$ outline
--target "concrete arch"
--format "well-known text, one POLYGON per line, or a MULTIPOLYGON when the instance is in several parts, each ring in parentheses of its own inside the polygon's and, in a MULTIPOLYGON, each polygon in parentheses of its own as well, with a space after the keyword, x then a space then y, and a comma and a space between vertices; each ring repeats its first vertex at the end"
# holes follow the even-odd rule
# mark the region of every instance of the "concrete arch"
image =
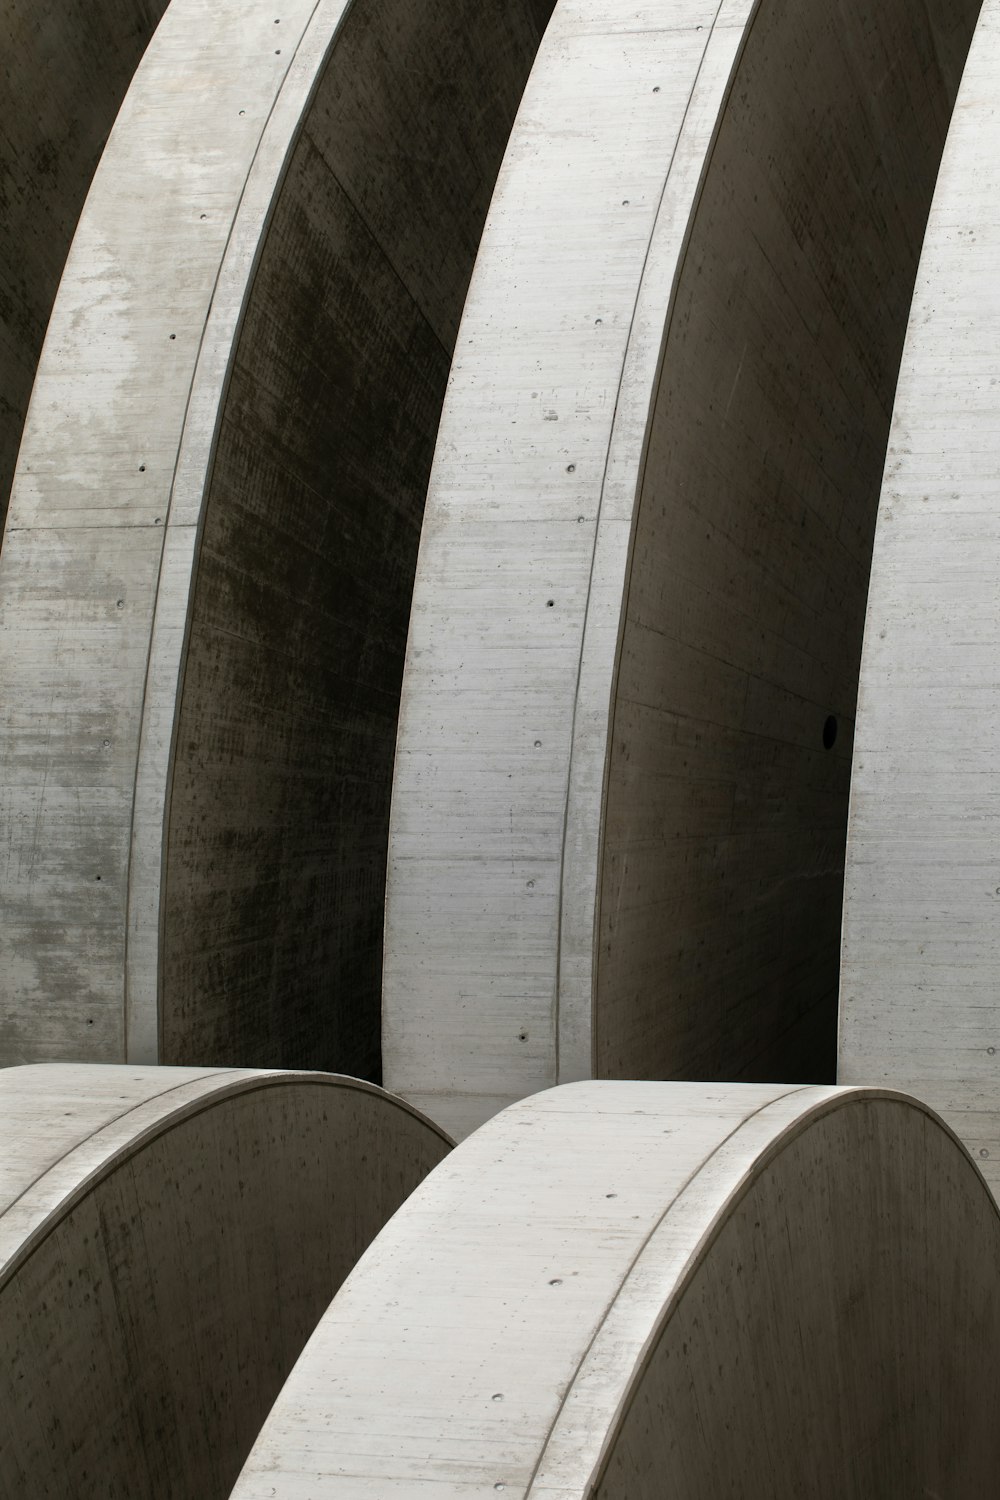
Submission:
POLYGON ((829 1088, 600 1082, 565 1086, 510 1107, 468 1138, 419 1188, 370 1248, 331 1306, 280 1395, 234 1490, 235 1500, 308 1492, 334 1497, 426 1495, 431 1500, 496 1492, 539 1499, 670 1495, 682 1500, 803 1494, 819 1497, 930 1492, 969 1495, 989 1492, 1000 1462, 994 1341, 1000 1325, 995 1272, 1000 1235, 996 1206, 965 1150, 936 1118, 904 1096, 829 1088))
POLYGON ((0 954, 5 986, 0 1057, 329 1066, 376 1078, 385 835, 399 683, 421 510, 450 353, 489 195, 538 36, 546 1, 291 0, 270 10, 248 0, 174 0, 136 76, 105 153, 77 233, 45 345, 20 456, 0 574, 0 687, 8 710, 0 740, 8 846, 0 954))
POLYGON ((0 8, 0 51, 9 64, 5 71, 0 142, 0 187, 3 209, 0 219, 0 530, 2 534, 20 438, 43 339, 66 256, 93 172, 139 60, 166 6, 164 0, 5 0, 0 8))
POLYGON ((226 1497, 277 1391, 334 1292, 386 1220, 451 1147, 446 1137, 416 1112, 370 1085, 330 1075, 59 1064, 0 1071, 0 1331, 5 1355, 0 1380, 0 1494, 12 1497, 226 1497))
POLYGON ((997 978, 1000 967, 1000 868, 997 863, 998 788, 995 726, 998 710, 1000 531, 997 516, 1000 309, 993 270, 1000 245, 997 222, 1000 128, 994 90, 1000 47, 1000 8, 990 0, 983 8, 952 122, 921 258, 885 466, 865 634, 853 769, 845 894, 839 1067, 846 1081, 890 1081, 930 1101, 966 1141, 995 1192, 1000 1188, 997 978))
POLYGON ((963 4, 798 6, 779 0, 654 6, 563 0, 550 25, 515 126, 469 294, 435 459, 417 575, 395 774, 387 900, 384 1038, 386 1081, 460 1133, 531 1089, 583 1077, 833 1077, 840 886, 854 699, 878 479, 921 233, 978 0, 963 4), (833 752, 823 749, 824 724, 841 726, 833 752))

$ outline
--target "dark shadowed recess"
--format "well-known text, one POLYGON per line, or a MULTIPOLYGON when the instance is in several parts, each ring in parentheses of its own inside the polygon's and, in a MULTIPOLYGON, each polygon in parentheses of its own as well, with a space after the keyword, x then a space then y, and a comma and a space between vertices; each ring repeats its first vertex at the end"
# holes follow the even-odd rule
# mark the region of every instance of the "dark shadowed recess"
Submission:
POLYGON ((856 0, 762 0, 751 23, 698 201, 667 327, 636 520, 616 692, 605 829, 596 1028, 597 1075, 824 1081, 834 1078, 841 905, 854 716, 874 528, 892 405, 920 249, 948 124, 979 7, 978 0, 888 0, 874 7, 856 0))
POLYGON ((399 694, 421 517, 450 360, 478 242, 514 116, 550 5, 531 0, 358 0, 348 13, 290 162, 260 261, 235 359, 207 502, 176 741, 166 857, 161 1015, 161 1061, 326 1068, 376 1080, 380 1077, 381 950, 389 803, 399 694))

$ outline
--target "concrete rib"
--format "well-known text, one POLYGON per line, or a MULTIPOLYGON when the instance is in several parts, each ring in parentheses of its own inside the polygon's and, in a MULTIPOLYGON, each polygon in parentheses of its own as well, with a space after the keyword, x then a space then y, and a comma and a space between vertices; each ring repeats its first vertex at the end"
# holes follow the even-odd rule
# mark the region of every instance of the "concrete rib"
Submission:
POLYGON ((515 1096, 579 1077, 833 1077, 840 882, 852 722, 878 476, 920 238, 977 3, 880 6, 877 26, 863 5, 712 4, 561 0, 531 76, 491 210, 465 313, 429 491, 404 681, 390 836, 383 1035, 386 1081, 461 1135, 515 1096), (833 752, 822 743, 827 718, 840 722, 833 752))
POLYGON ((0 1071, 0 1329, 5 1355, 0 1382, 0 1494, 14 1496, 190 1497, 195 1500, 226 1496, 279 1387, 331 1297, 382 1225, 451 1145, 429 1121, 372 1086, 331 1075, 59 1064, 0 1071))
POLYGON ((994 1280, 1000 1220, 980 1175, 956 1139, 928 1111, 902 1096, 831 1088, 598 1082, 565 1086, 510 1107, 471 1135, 421 1186, 380 1235, 330 1307, 277 1401, 233 1492, 235 1500, 303 1497, 457 1500, 494 1492, 547 1500, 670 1494, 684 1500, 800 1494, 823 1497, 908 1493, 987 1493, 1000 1460, 994 1415, 999 1383, 991 1348, 1000 1323, 994 1280))
POLYGON ((8 63, 4 75, 0 153, 3 211, 0 217, 0 530, 2 534, 16 458, 37 364, 63 267, 92 175, 138 62, 164 10, 167 0, 4 0, 0 8, 0 53, 8 63))
POLYGON ((921 259, 885 465, 865 635, 852 785, 845 896, 839 1067, 845 1081, 890 1082, 928 1100, 965 1139, 995 1192, 1000 1191, 1000 1114, 996 1105, 1000 1040, 997 994, 1000 973, 1000 880, 995 829, 1000 812, 995 731, 998 709, 1000 530, 997 502, 1000 307, 994 270, 1000 247, 996 78, 1000 47, 1000 5, 987 0, 970 54, 945 151, 921 259))
POLYGON ((450 352, 491 187, 538 36, 539 1, 293 0, 271 12, 248 0, 174 0, 136 76, 95 179, 53 313, 20 457, 0 575, 0 684, 8 711, 0 735, 6 846, 0 955, 5 982, 0 1057, 9 1062, 64 1058, 325 1067, 378 1077, 381 938, 387 808, 409 598, 425 489, 450 352))

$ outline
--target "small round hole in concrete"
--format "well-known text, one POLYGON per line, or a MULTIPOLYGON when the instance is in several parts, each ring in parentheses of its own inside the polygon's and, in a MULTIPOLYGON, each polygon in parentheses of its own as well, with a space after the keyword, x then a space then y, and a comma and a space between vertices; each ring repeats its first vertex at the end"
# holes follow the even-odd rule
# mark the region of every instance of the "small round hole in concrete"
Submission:
POLYGON ((527 1039, 527 1032, 523 1031, 518 1034, 518 1038, 520 1042, 525 1042, 527 1039))
POLYGON ((612 1192, 605 1195, 607 1199, 614 1199, 618 1197, 617 1193, 612 1192))
POLYGON ((548 1284, 551 1286, 557 1286, 562 1284, 561 1278, 555 1278, 550 1280, 548 1284))
POLYGON ((146 470, 146 464, 139 464, 139 472, 144 473, 146 470))
POLYGON ((495 1402, 499 1402, 503 1400, 503 1394, 499 1392, 493 1394, 491 1399, 495 1402))
POLYGON ((829 715, 826 719, 823 728, 822 740, 824 748, 828 750, 832 748, 836 740, 838 731, 838 723, 835 715, 829 715))
POLYGON ((985 1159, 989 1157, 989 1152, 987 1148, 982 1148, 979 1153, 981 1158, 985 1159))
POLYGON ((542 745, 542 742, 539 738, 534 741, 534 747, 539 749, 542 745))
POLYGON ((571 473, 575 472, 576 466, 573 462, 572 464, 567 465, 566 470, 567 473, 571 473))
POLYGON ((119 598, 116 602, 116 609, 120 610, 124 609, 124 600, 119 598))
POLYGON ((654 86, 653 89, 653 93, 656 94, 660 92, 660 86, 654 86))
POLYGON ((996 1054, 996 1049, 994 1046, 990 1046, 986 1049, 988 1055, 993 1056, 996 1054))
POLYGON ((622 201, 622 206, 629 206, 629 204, 630 200, 626 199, 622 201))
POLYGON ((554 607, 554 599, 548 599, 546 602, 546 607, 554 607))

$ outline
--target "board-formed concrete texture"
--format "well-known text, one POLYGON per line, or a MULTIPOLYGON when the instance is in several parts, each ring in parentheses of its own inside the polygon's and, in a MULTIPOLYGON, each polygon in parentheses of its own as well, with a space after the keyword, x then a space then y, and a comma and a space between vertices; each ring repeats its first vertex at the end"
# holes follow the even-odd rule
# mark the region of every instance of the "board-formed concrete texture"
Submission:
POLYGON ((470 1136, 429 1176, 369 1249, 334 1300, 276 1402, 233 1492, 234 1500, 301 1497, 454 1500, 495 1493, 538 1500, 772 1497, 979 1496, 994 1493, 1000 1465, 996 1341, 1000 1333, 1000 1219, 990 1193, 964 1149, 933 1115, 903 1095, 818 1087, 590 1082, 565 1086, 511 1107, 470 1136))
POLYGON ((43 339, 64 263, 93 172, 137 64, 165 8, 166 0, 2 0, 0 7, 0 54, 5 62, 0 113, 0 487, 0 534, 3 526, 19 442, 43 339))
POLYGON ((98 1496, 105 1500, 226 1497, 285 1377, 338 1286, 396 1208, 451 1148, 445 1136, 401 1101, 359 1081, 316 1074, 55 1064, 0 1070, 0 1495, 14 1500, 98 1496))
POLYGON ((514 1096, 582 1076, 833 1078, 840 902, 852 730, 870 552, 891 403, 923 228, 978 0, 839 4, 724 1, 561 0, 532 73, 498 185, 465 313, 428 496, 406 666, 390 834, 383 1045, 386 1082, 461 1134, 514 1096))
POLYGON ((1000 1190, 1000 871, 996 833, 1000 808, 996 726, 1000 712, 998 578, 1000 574, 1000 298, 995 273, 1000 247, 1000 119, 995 91, 1000 57, 1000 5, 990 0, 984 7, 955 110, 923 250, 889 443, 874 554, 859 699, 845 889, 839 1076, 849 1081, 889 1081, 930 1101, 966 1141, 995 1192, 1000 1190))
POLYGON ((377 1078, 384 866, 396 712, 421 514, 451 350, 489 196, 544 18, 545 0, 294 0, 267 9, 253 0, 174 0, 142 62, 107 146, 73 244, 40 364, 18 466, 0 572, 0 807, 3 817, 0 1061, 63 1059, 326 1067, 377 1078))

